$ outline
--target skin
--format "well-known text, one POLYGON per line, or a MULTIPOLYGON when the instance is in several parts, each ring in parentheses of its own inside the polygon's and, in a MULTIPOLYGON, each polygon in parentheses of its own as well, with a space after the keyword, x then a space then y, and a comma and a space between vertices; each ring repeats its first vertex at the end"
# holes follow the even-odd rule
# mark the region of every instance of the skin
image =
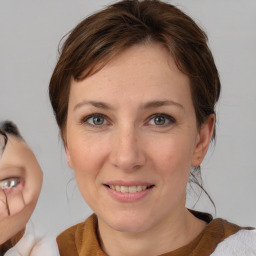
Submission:
POLYGON ((215 120, 213 115, 198 129, 196 118, 191 96, 189 78, 180 72, 166 49, 159 44, 135 45, 124 51, 107 64, 104 68, 93 75, 81 81, 72 80, 69 99, 68 114, 65 135, 66 155, 68 164, 74 171, 79 189, 85 200, 97 215, 102 248, 109 255, 115 256, 120 255, 155 255, 174 250, 188 243, 202 231, 206 223, 196 218, 185 208, 186 188, 191 167, 199 165, 205 156, 212 134, 215 120), (154 185, 149 193, 141 199, 133 202, 121 202, 116 200, 109 194, 105 184, 109 184, 113 181, 131 183, 146 183, 154 185), (100 119, 103 124, 95 125, 90 115, 101 114, 100 119), (156 123, 155 114, 166 114, 161 117, 163 124, 156 123))
POLYGON ((5 190, 0 189, 0 244, 2 244, 24 228, 30 217, 36 205, 41 188, 42 182, 42 172, 36 158, 31 150, 23 140, 12 135, 8 135, 8 141, 6 146, 0 159, 0 181, 12 177, 17 177, 21 178, 21 184, 14 188, 5 190))

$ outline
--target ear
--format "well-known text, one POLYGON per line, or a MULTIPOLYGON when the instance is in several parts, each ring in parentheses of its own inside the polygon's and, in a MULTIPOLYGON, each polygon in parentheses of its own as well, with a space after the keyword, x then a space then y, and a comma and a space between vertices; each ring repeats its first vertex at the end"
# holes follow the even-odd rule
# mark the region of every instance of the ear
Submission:
POLYGON ((201 128, 200 128, 197 140, 196 145, 193 156, 191 166, 199 166, 202 162, 207 152, 214 130, 215 124, 215 115, 213 114, 211 114, 208 118, 204 124, 202 124, 201 128))
POLYGON ((68 146, 65 142, 65 151, 66 159, 68 166, 72 169, 73 169, 72 164, 70 153, 68 147, 68 146))

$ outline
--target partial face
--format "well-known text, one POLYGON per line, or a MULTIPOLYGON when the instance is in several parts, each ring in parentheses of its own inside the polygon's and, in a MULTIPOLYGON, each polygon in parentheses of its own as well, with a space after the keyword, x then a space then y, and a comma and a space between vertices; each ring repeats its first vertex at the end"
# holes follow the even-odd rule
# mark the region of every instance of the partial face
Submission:
MULTIPOLYGON (((167 221, 172 215, 185 210, 185 192, 191 166, 199 165, 206 151, 202 146, 202 142, 206 137, 197 128, 195 113, 192 102, 188 77, 179 71, 172 58, 164 48, 156 43, 151 45, 139 45, 129 48, 110 62, 101 70, 95 74, 79 82, 72 80, 71 85, 66 132, 66 148, 67 160, 70 166, 74 171, 79 188, 85 200, 97 215, 99 219, 99 225, 104 225, 112 229, 127 232, 141 232, 156 226, 161 222, 167 221)), ((208 134, 211 130, 207 128, 208 134)))
MULTIPOLYGON (((0 244, 14 235, 23 228, 24 228, 34 209, 39 195, 42 183, 42 171, 33 153, 24 141, 12 135, 8 135, 8 141, 4 149, 0 158, 0 181, 6 180, 9 178, 15 178, 11 179, 14 184, 17 179, 21 181, 13 188, 7 188, 11 183, 5 182, 2 184, 4 189, 0 189, 0 229, 6 231, 0 234, 0 244)), ((1 147, 2 149, 3 144, 2 142, 1 147)))

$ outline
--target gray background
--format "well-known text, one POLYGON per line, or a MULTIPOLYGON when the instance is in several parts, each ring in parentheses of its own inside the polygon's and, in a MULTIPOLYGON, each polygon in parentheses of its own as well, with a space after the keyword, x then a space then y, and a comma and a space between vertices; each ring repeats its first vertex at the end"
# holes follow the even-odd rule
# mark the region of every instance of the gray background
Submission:
MULTIPOLYGON (((56 234, 71 225, 83 220, 91 211, 82 200, 73 177, 73 172, 66 166, 64 153, 48 98, 47 90, 49 80, 57 59, 57 47, 60 39, 81 20, 89 14, 111 2, 107 0, 76 0, 72 1, 64 0, 22 0, 12 0, 8 1, 0 0, 0 29, 1 33, 0 52, 0 120, 9 119, 16 122, 25 138, 37 156, 44 172, 44 182, 42 192, 36 209, 32 217, 32 221, 37 234, 56 234)), ((256 226, 256 186, 255 182, 256 176, 255 160, 256 156, 256 19, 256 0, 241 0, 179 0, 170 2, 176 4, 183 10, 192 16, 208 33, 210 45, 214 55, 220 74, 223 88, 221 98, 217 108, 218 121, 217 128, 217 145, 211 149, 203 165, 203 175, 205 187, 215 202, 217 209, 217 215, 239 224, 256 226)), ((204 195, 195 208, 214 213, 214 209, 204 195)), ((188 206, 192 206, 197 197, 190 193, 188 206)))

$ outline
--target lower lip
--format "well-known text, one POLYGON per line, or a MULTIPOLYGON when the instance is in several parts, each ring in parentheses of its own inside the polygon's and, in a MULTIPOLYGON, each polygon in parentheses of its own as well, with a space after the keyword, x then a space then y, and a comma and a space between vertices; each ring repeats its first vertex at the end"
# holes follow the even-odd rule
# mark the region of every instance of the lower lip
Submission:
POLYGON ((125 193, 119 192, 104 185, 104 186, 110 195, 111 197, 120 202, 133 202, 138 201, 144 198, 151 192, 152 192, 153 187, 149 188, 145 190, 133 193, 125 193))

